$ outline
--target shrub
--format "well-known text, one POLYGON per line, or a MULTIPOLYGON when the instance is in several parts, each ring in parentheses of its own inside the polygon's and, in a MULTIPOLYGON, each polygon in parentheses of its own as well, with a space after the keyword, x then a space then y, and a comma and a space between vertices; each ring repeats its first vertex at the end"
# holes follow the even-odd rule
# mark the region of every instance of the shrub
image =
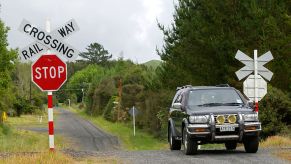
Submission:
POLYGON ((284 131, 287 130, 287 125, 291 124, 290 116, 291 118, 291 105, 290 98, 280 90, 271 86, 269 86, 267 95, 260 101, 259 106, 259 116, 260 120, 262 123, 262 128, 263 130, 261 134, 263 138, 267 137, 268 136, 275 135, 284 131))

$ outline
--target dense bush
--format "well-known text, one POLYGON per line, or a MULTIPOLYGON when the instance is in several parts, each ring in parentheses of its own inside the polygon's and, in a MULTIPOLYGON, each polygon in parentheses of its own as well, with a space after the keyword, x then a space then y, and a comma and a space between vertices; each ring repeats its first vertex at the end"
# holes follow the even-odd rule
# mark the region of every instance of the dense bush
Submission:
POLYGON ((260 120, 262 123, 262 130, 263 128, 262 134, 261 132, 263 138, 264 138, 271 135, 275 135, 279 133, 281 133, 287 130, 287 126, 291 124, 291 102, 289 97, 280 90, 276 88, 269 86, 267 95, 265 96, 259 104, 259 116, 260 120))

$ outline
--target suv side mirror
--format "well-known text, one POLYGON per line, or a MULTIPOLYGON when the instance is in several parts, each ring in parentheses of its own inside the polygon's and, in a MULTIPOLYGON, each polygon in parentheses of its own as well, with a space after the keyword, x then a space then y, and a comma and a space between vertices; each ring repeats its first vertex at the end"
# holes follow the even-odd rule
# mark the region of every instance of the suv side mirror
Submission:
POLYGON ((173 106, 173 108, 181 110, 182 104, 180 103, 174 103, 173 106))

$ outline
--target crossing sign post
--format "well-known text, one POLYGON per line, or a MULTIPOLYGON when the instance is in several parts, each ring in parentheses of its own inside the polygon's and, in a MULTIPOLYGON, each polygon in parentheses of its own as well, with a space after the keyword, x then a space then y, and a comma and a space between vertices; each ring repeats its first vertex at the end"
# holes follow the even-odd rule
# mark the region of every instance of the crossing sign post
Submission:
POLYGON ((60 27, 57 28, 51 32, 51 33, 41 29, 41 28, 35 26, 31 23, 28 21, 24 19, 21 23, 18 29, 21 32, 27 35, 33 39, 36 40, 27 46, 19 50, 19 55, 22 62, 33 61, 42 54, 44 54, 48 49, 54 51, 58 54, 59 54, 61 58, 67 61, 74 61, 77 57, 79 53, 79 51, 74 48, 70 45, 66 43, 65 43, 64 39, 78 31, 79 31, 79 28, 77 24, 73 18, 60 27))
POLYGON ((247 55, 242 52, 242 51, 238 50, 236 54, 235 58, 243 63, 246 65, 235 73, 239 80, 240 80, 248 76, 249 76, 245 82, 244 83, 244 92, 251 100, 255 101, 256 106, 256 110, 258 113, 258 102, 267 92, 267 85, 263 78, 264 78, 269 81, 270 81, 273 75, 271 71, 264 67, 265 64, 273 59, 273 57, 270 51, 269 51, 262 55, 258 58, 257 54, 257 50, 254 50, 254 59, 251 58, 247 55), (253 76, 249 74, 254 73, 253 76))
POLYGON ((19 27, 19 31, 27 35, 35 40, 35 41, 19 51, 19 56, 22 62, 35 61, 32 65, 31 74, 32 81, 43 91, 48 91, 48 122, 49 144, 50 151, 54 151, 54 133, 53 110, 53 96, 52 91, 57 91, 65 82, 67 78, 67 66, 65 62, 60 59, 64 59, 66 61, 74 61, 77 57, 79 53, 76 49, 71 46, 64 41, 67 37, 79 30, 79 28, 76 23, 72 18, 62 26, 58 28, 51 32, 50 27, 50 22, 46 20, 46 30, 42 30, 42 29, 35 26, 27 20, 22 21, 19 27), (50 52, 54 51, 55 53, 50 52), (36 61, 34 60, 39 59, 36 61))

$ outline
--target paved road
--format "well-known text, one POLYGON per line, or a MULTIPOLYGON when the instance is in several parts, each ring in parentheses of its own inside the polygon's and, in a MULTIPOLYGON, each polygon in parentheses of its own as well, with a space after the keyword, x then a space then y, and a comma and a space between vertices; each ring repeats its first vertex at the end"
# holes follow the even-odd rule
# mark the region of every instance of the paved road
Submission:
POLYGON ((59 108, 55 108, 59 113, 55 121, 55 135, 63 134, 67 139, 68 137, 74 144, 72 145, 75 145, 74 149, 78 150, 87 151, 98 151, 113 150, 118 149, 119 145, 119 143, 117 137, 111 135, 106 133, 88 121, 83 119, 76 115, 66 110, 63 110, 59 108))

